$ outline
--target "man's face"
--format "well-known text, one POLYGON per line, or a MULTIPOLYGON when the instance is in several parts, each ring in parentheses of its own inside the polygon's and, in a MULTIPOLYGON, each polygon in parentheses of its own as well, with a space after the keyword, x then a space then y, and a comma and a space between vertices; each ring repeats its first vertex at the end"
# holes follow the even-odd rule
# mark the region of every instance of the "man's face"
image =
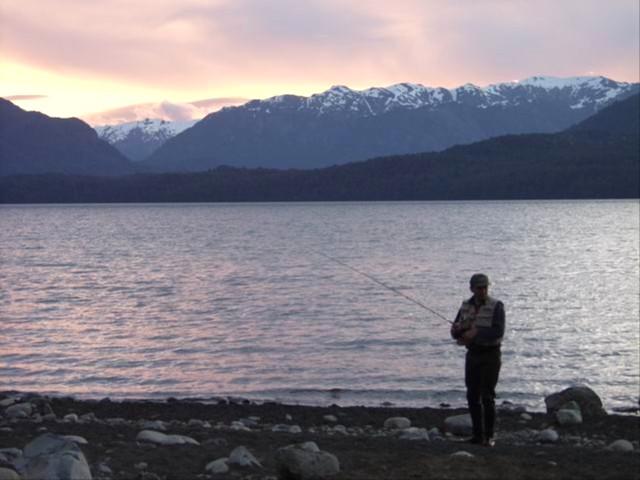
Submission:
POLYGON ((484 285, 486 286, 475 286, 471 288, 471 292, 472 291, 475 298, 482 301, 485 300, 488 296, 488 286, 484 285))

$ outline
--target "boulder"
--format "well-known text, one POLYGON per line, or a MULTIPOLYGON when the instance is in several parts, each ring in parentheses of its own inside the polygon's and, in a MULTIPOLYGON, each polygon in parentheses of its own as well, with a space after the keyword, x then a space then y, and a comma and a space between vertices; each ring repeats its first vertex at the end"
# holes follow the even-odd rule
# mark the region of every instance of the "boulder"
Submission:
POLYGON ((561 409, 569 402, 573 401, 579 406, 583 419, 602 417, 607 415, 600 398, 592 389, 586 386, 574 386, 545 397, 545 402, 548 414, 552 414, 561 409))
POLYGON ((23 451, 23 456, 17 463, 18 469, 25 480, 39 479, 56 480, 92 480, 92 475, 86 459, 77 444, 56 435, 47 433, 38 437, 26 446, 23 451))
POLYGON ((471 417, 470 414, 462 414, 445 418, 444 427, 445 431, 451 433, 455 435, 462 436, 471 435, 473 430, 471 417))
POLYGON ((208 473, 215 474, 224 474, 229 472, 229 468, 227 464, 228 458, 221 458, 213 461, 206 465, 205 469, 208 473))
POLYGON ((263 468, 259 461, 255 458, 251 452, 243 446, 239 446, 230 453, 228 463, 242 467, 254 467, 263 468))
POLYGON ((613 442, 605 448, 608 450, 623 452, 630 452, 634 451, 634 447, 632 443, 627 440, 621 439, 613 442))
POLYGON ((392 417, 387 419, 384 423, 384 429, 403 429, 411 427, 411 420, 405 417, 392 417))
POLYGON ((320 451, 313 442, 307 442, 302 445, 290 445, 277 450, 275 457, 280 478, 286 478, 292 480, 322 480, 337 475, 340 470, 338 458, 328 452, 320 451))

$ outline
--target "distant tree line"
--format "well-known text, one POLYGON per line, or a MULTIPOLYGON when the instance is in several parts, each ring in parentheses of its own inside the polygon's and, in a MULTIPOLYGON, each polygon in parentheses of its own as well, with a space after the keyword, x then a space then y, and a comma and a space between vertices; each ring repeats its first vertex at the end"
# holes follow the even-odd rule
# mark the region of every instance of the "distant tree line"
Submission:
POLYGON ((559 134, 512 135, 490 139, 470 145, 454 147, 444 152, 384 157, 361 162, 313 170, 281 170, 220 167, 201 173, 142 174, 106 177, 52 174, 0 177, 0 203, 111 203, 152 202, 230 202, 439 200, 560 199, 601 198, 640 198, 640 137, 635 134, 588 131, 567 131, 559 134))

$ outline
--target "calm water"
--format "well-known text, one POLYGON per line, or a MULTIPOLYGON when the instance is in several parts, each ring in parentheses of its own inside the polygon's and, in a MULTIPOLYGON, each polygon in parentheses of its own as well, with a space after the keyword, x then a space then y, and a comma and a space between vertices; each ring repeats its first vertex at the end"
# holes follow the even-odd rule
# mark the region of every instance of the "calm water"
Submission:
POLYGON ((639 202, 557 202, 464 202, 396 203, 5 206, 0 209, 0 389, 76 395, 81 397, 148 398, 231 395, 306 403, 436 405, 441 402, 464 405, 463 350, 450 341, 447 322, 321 255, 325 253, 375 277, 452 319, 462 299, 469 295, 467 281, 472 272, 485 271, 493 280, 493 295, 505 301, 508 329, 503 349, 503 366, 498 397, 541 410, 545 395, 579 382, 589 385, 599 393, 608 408, 637 404, 639 392, 639 202))

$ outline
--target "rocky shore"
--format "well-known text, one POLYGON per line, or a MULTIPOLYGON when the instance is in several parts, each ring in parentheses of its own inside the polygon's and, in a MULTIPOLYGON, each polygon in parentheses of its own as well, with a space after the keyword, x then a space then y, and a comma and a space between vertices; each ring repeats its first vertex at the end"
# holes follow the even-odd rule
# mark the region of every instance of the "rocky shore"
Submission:
POLYGON ((133 479, 146 480, 171 479, 424 479, 515 479, 640 479, 640 418, 637 413, 628 415, 606 414, 594 392, 578 387, 546 397, 547 413, 528 412, 522 407, 508 403, 499 406, 497 441, 495 448, 466 444, 461 440, 469 433, 470 423, 466 410, 445 408, 317 407, 223 399, 209 402, 170 399, 164 402, 140 401, 82 400, 6 392, 0 395, 0 479, 133 479))

